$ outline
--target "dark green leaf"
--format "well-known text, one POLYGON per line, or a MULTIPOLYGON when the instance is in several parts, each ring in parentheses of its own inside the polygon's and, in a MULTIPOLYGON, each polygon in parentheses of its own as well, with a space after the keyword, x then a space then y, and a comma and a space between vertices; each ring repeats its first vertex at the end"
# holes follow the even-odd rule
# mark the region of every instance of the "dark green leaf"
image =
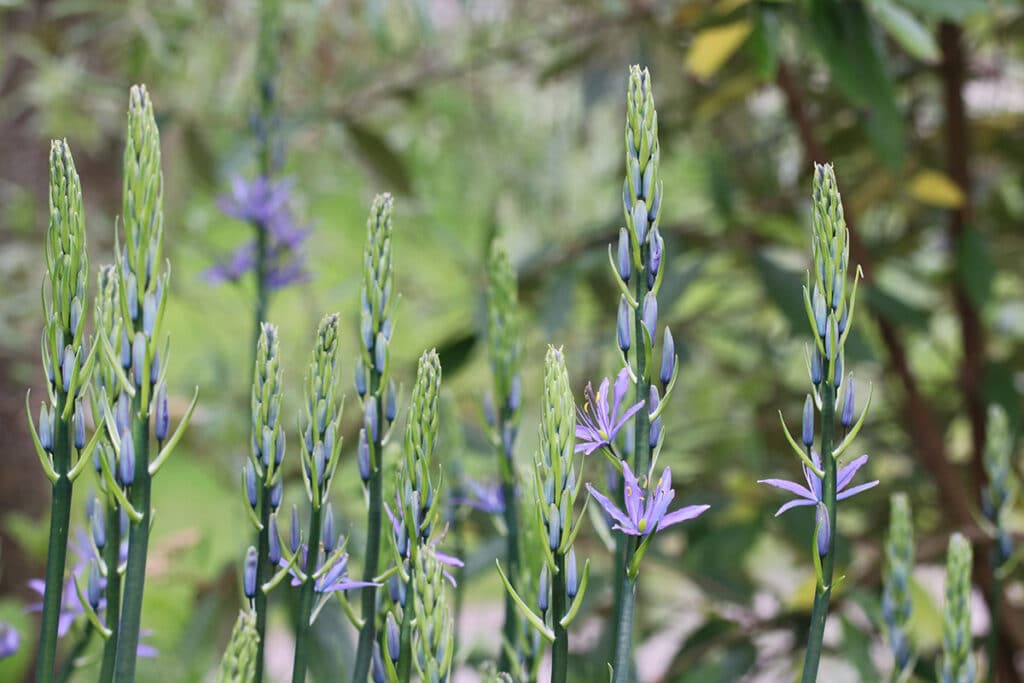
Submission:
POLYGON ((478 339, 477 333, 473 331, 466 331, 450 337, 438 346, 437 351, 444 372, 447 377, 453 376, 465 365, 477 343, 478 339))

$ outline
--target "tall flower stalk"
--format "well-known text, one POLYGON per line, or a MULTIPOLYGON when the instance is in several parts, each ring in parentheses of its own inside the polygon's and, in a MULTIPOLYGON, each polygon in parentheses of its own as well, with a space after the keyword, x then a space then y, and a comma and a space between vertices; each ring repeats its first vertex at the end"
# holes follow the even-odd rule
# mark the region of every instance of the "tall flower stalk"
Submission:
POLYGON ((792 437, 783 419, 782 424, 786 439, 802 462, 807 486, 785 480, 769 479, 760 481, 795 494, 799 498, 784 505, 776 515, 796 506, 815 506, 816 526, 812 552, 817 580, 802 678, 803 683, 816 681, 833 582, 835 555, 837 502, 876 485, 875 481, 848 488, 854 476, 869 458, 864 454, 840 469, 838 461, 860 430, 870 404, 870 392, 859 418, 854 422, 854 384, 852 375, 844 382, 844 345, 852 325, 859 273, 858 269, 849 287, 849 237, 837 186, 831 165, 815 165, 813 190, 812 264, 802 293, 814 340, 807 361, 812 391, 805 400, 800 444, 792 437), (813 448, 815 433, 815 409, 820 415, 820 453, 813 448))
POLYGON ((889 531, 884 545, 885 561, 883 573, 883 587, 882 610, 886 636, 894 659, 893 682, 907 681, 913 667, 913 651, 909 636, 908 625, 912 612, 912 589, 911 584, 915 555, 911 509, 906 493, 893 494, 891 499, 889 531))
MULTIPOLYGON (((519 315, 516 275, 507 254, 495 245, 490 255, 488 265, 489 284, 487 297, 489 354, 495 401, 487 410, 492 429, 492 442, 497 452, 506 536, 505 564, 513 587, 519 584, 520 556, 519 525, 517 503, 518 483, 513 454, 520 418, 521 399, 519 315)), ((506 593, 502 648, 499 660, 499 670, 510 670, 510 657, 521 659, 523 653, 518 636, 520 632, 515 604, 510 594, 506 593)))
MULTIPOLYGON (((128 491, 128 498, 120 501, 129 518, 129 543, 115 663, 115 680, 134 681, 152 512, 150 503, 152 479, 179 441, 195 407, 198 389, 175 434, 169 435, 166 377, 169 346, 167 342, 159 346, 169 281, 169 270, 160 271, 163 252, 162 176, 159 134, 149 96, 143 85, 131 88, 124 165, 123 204, 124 242, 117 245, 118 296, 124 340, 130 340, 130 366, 117 375, 130 402, 125 401, 131 427, 110 436, 118 453, 119 487, 128 491), (156 441, 155 457, 150 457, 152 436, 156 441)), ((108 343, 103 346, 112 361, 117 357, 108 343)))
POLYGON ((53 141, 50 149, 49 223, 46 241, 47 274, 43 288, 44 329, 41 342, 43 364, 47 380, 47 400, 40 408, 38 427, 33 420, 27 394, 26 405, 33 441, 44 472, 52 485, 50 527, 36 674, 37 682, 50 682, 54 677, 58 624, 62 600, 73 482, 82 470, 84 439, 78 439, 76 427, 80 426, 84 437, 84 415, 80 398, 87 384, 93 356, 87 362, 84 332, 88 263, 80 181, 66 141, 53 141))
POLYGON ((499 573, 507 591, 524 617, 552 646, 551 682, 562 683, 567 680, 568 664, 568 627, 574 619, 582 603, 589 575, 589 559, 585 563, 580 576, 573 544, 581 527, 583 513, 574 517, 575 504, 582 482, 575 463, 575 442, 576 422, 575 407, 564 357, 560 349, 549 347, 545 360, 544 387, 541 410, 540 447, 534 462, 533 493, 537 501, 536 538, 539 546, 528 550, 542 555, 542 564, 538 581, 537 612, 527 604, 511 583, 498 562, 499 573))
MULTIPOLYGON (((391 313, 395 296, 392 265, 392 197, 385 193, 375 198, 369 215, 363 261, 363 281, 361 291, 360 329, 361 347, 355 370, 356 389, 363 406, 364 426, 360 433, 359 462, 360 474, 366 490, 368 506, 366 546, 363 558, 363 581, 372 583, 378 575, 383 508, 382 457, 385 435, 385 420, 393 421, 397 396, 393 382, 389 380, 389 347, 392 331, 391 313)), ((362 683, 366 680, 369 672, 376 634, 377 594, 372 585, 362 592, 361 624, 352 681, 362 683)))
POLYGON ((277 328, 269 323, 262 323, 257 347, 251 396, 252 430, 250 454, 242 475, 247 507, 257 532, 254 575, 253 618, 257 637, 254 676, 257 683, 262 680, 267 612, 267 594, 260 588, 268 579, 272 570, 269 553, 270 533, 269 524, 271 515, 276 513, 281 502, 283 482, 282 462, 285 452, 286 434, 281 420, 282 378, 279 356, 279 338, 277 328))
POLYGON ((970 543, 961 533, 955 533, 950 537, 947 555, 943 636, 943 648, 938 680, 942 683, 973 683, 976 679, 976 666, 972 652, 971 613, 970 607, 971 573, 973 555, 970 543))
POLYGON ((1017 498, 1019 483, 1011 463, 1013 440, 1005 412, 1000 406, 992 405, 988 412, 986 448, 984 455, 984 466, 988 483, 982 493, 982 510, 993 529, 995 537, 991 553, 992 579, 991 592, 988 598, 990 613, 990 627, 987 654, 988 661, 986 680, 994 683, 996 674, 995 662, 998 648, 1001 605, 1004 579, 1011 566, 1012 540, 1009 528, 1009 517, 1017 498))

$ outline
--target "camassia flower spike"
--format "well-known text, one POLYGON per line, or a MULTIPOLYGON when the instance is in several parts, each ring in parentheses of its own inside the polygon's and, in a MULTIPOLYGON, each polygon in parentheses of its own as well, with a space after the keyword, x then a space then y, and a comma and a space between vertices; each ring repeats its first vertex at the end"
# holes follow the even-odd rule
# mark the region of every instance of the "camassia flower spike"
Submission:
MULTIPOLYGON (((806 483, 806 487, 796 482, 780 479, 768 479, 758 480, 758 483, 767 484, 794 494, 799 497, 787 502, 780 507, 775 516, 779 515, 795 507, 816 505, 822 502, 822 479, 808 467, 804 464, 803 469, 806 483)), ((868 455, 864 454, 839 469, 837 476, 837 501, 846 499, 880 484, 878 479, 849 488, 847 488, 858 471, 868 460, 868 455)), ((811 450, 811 457, 814 464, 817 468, 821 469, 821 462, 817 451, 811 450)))

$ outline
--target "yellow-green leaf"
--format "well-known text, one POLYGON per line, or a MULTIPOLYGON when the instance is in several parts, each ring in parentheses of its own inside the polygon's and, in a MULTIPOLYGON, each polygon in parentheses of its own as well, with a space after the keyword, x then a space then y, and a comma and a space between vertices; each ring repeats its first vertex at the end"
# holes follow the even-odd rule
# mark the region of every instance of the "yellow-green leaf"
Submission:
POLYGON ((965 203, 965 195, 963 191, 953 180, 943 173, 935 170, 925 170, 916 174, 910 182, 909 189, 910 195, 915 199, 923 203, 942 208, 955 209, 960 208, 965 203))
POLYGON ((686 62, 686 69, 700 80, 712 77, 739 48, 751 33, 753 26, 749 20, 738 21, 701 30, 696 35, 687 53, 686 62))

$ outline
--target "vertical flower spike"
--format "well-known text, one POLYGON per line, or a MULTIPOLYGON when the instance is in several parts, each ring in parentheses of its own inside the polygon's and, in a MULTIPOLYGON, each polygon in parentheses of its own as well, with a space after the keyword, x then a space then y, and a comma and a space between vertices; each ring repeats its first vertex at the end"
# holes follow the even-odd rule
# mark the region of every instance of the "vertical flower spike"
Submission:
POLYGON ((897 676, 908 670, 911 663, 912 651, 907 628, 912 610, 912 596, 911 581, 915 558, 912 518, 909 500, 904 493, 892 495, 891 502, 889 532, 885 542, 885 564, 883 574, 883 589, 882 608, 887 638, 895 661, 895 671, 897 676))
MULTIPOLYGON (((491 440, 497 449, 506 536, 505 560, 510 580, 514 587, 518 585, 520 568, 519 527, 517 498, 518 480, 513 457, 514 441, 519 428, 521 381, 519 376, 520 362, 520 342, 518 300, 516 275, 507 254, 495 245, 491 251, 488 267, 489 284, 487 300, 489 353, 494 393, 499 403, 494 417, 491 440)), ((519 628, 515 604, 510 595, 506 594, 503 633, 504 646, 499 659, 499 670, 510 670, 509 652, 521 659, 525 644, 518 641, 519 628)))
POLYGON ((53 681, 58 624, 62 596, 73 479, 78 473, 76 456, 81 457, 83 450, 72 443, 72 426, 74 415, 80 411, 79 399, 88 382, 89 369, 85 359, 84 332, 88 263, 80 181, 67 142, 54 140, 50 145, 49 222, 46 240, 47 275, 43 287, 44 330, 42 336, 42 360, 48 383, 48 421, 40 420, 37 431, 29 411, 28 419, 36 437, 37 452, 45 473, 52 483, 51 520, 37 664, 37 681, 53 681))
POLYGON ((970 597, 971 586, 972 551, 969 541, 959 533, 954 533, 950 538, 947 555, 947 561, 943 634, 943 652, 941 661, 940 676, 941 683, 974 683, 976 674, 975 662, 972 652, 970 597))
POLYGON ((255 625, 255 616, 252 612, 241 611, 232 631, 231 639, 221 661, 216 678, 216 683, 251 683, 256 681, 258 636, 255 625))
MULTIPOLYGON (((374 198, 367 223, 367 238, 364 249, 360 303, 360 357, 356 364, 356 387, 362 401, 367 441, 366 462, 360 459, 359 465, 367 494, 367 532, 363 566, 363 581, 370 582, 378 575, 380 554, 381 526, 383 512, 382 461, 384 430, 380 428, 385 410, 385 392, 389 382, 389 347, 393 326, 391 315, 395 295, 392 262, 392 196, 386 193, 374 198)), ((361 615, 363 622, 359 636, 352 681, 365 681, 369 673, 376 633, 375 617, 377 609, 376 588, 370 587, 362 591, 361 615)))
MULTIPOLYGON (((310 631, 318 564, 320 554, 323 511, 330 485, 337 467, 341 444, 339 429, 342 409, 341 402, 336 393, 338 381, 337 372, 339 349, 339 314, 325 315, 319 325, 305 380, 304 410, 300 421, 303 437, 301 472, 310 504, 308 533, 306 543, 305 561, 301 568, 302 573, 293 672, 293 682, 304 683, 306 674, 310 631)), ((276 443, 276 439, 271 439, 264 424, 262 443, 276 443)), ((259 461, 274 462, 276 455, 264 452, 259 461)), ((297 535, 297 523, 293 513, 293 537, 297 535)))
POLYGON ((454 627, 446 595, 447 589, 443 573, 443 566, 432 549, 426 548, 418 555, 415 571, 415 587, 413 605, 414 620, 411 637, 413 642, 412 659, 421 681, 447 681, 454 653, 454 627))
POLYGON ((152 103, 144 86, 132 86, 130 93, 126 146, 124 154, 123 211, 124 237, 117 242, 118 301, 120 306, 123 339, 131 340, 131 367, 124 370, 131 375, 123 388, 132 395, 130 409, 131 430, 120 439, 121 453, 130 452, 135 457, 129 499, 120 501, 130 518, 128 555, 124 580, 124 598, 119 626, 115 673, 115 680, 134 680, 151 519, 151 478, 173 450, 190 418, 197 398, 196 394, 177 429, 160 448, 155 458, 150 458, 151 424, 155 415, 155 398, 166 371, 167 345, 158 348, 169 281, 168 271, 161 272, 163 253, 162 175, 159 131, 156 125, 152 103))

